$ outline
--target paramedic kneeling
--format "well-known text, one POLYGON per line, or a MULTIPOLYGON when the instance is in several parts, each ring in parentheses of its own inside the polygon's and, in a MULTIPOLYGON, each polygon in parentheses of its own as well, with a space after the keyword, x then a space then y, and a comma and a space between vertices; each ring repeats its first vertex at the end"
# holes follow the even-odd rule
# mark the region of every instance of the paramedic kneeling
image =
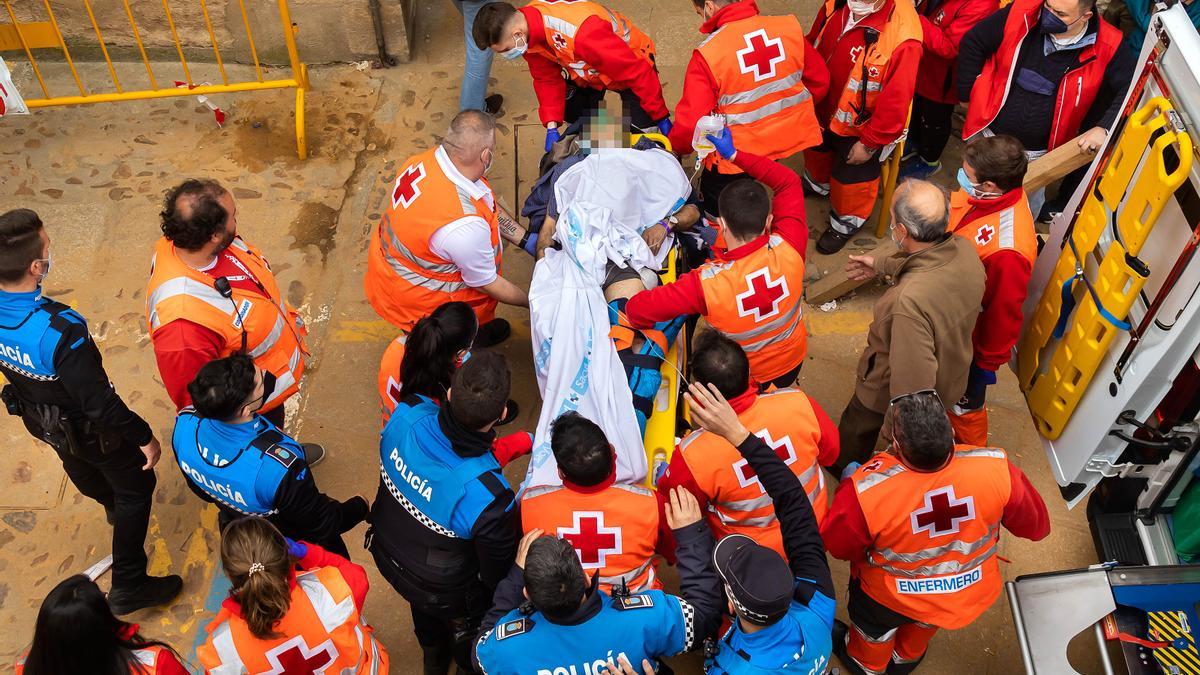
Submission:
POLYGON ((1048 536, 1050 525, 1045 504, 1035 488, 1001 449, 955 445, 945 407, 935 392, 928 390, 896 397, 891 405, 894 445, 862 465, 839 486, 832 509, 820 528, 830 555, 851 562, 848 612, 853 631, 839 621, 834 630, 834 651, 851 674, 875 673, 906 674, 915 670, 936 630, 964 628, 990 607, 1000 593, 1002 582, 997 556, 1001 524, 1015 535, 1036 541, 1048 536))
POLYGON ((496 587, 512 566, 520 533, 514 495, 492 451, 495 424, 504 417, 512 377, 502 354, 481 349, 455 372, 443 406, 417 394, 401 401, 383 431, 380 446, 381 481, 371 514, 367 542, 382 576, 409 602, 416 636, 423 651, 426 672, 446 672, 453 657, 460 670, 471 671, 470 648, 496 587))

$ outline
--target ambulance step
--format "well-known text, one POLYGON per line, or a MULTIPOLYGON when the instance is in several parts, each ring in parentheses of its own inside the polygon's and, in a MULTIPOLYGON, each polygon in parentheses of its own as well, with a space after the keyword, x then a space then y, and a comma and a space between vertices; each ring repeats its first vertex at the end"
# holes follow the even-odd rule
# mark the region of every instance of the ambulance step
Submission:
POLYGON ((1100 561, 1115 561, 1123 565, 1144 565, 1149 563, 1134 524, 1134 516, 1132 512, 1118 513, 1109 513, 1091 512, 1089 516, 1093 537, 1100 561))

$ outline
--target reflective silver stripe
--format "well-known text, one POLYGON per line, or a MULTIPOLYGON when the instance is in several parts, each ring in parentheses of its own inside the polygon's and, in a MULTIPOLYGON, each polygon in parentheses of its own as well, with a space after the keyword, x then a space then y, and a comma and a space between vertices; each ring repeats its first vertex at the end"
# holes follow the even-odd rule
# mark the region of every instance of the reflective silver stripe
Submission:
POLYGON ((1004 459, 1007 455, 1000 449, 979 447, 955 452, 955 457, 986 457, 998 459, 1004 459))
POLYGON ((273 391, 264 404, 269 404, 285 394, 292 386, 296 384, 296 380, 293 367, 287 371, 276 374, 276 383, 273 391))
POLYGON ((724 525, 765 528, 774 524, 777 520, 774 513, 768 515, 741 520, 735 519, 719 510, 711 503, 708 508, 710 512, 714 513, 724 525))
POLYGON ((852 235, 865 224, 866 218, 850 215, 841 215, 832 209, 830 211, 830 226, 840 233, 847 235, 852 235))
POLYGON ((563 489, 561 486, 540 486, 527 490, 522 498, 522 501, 526 500, 563 489))
POLYGON ((151 330, 157 329, 161 324, 158 318, 157 307, 166 300, 176 296, 185 295, 207 303, 226 314, 233 316, 235 309, 235 303, 224 297, 212 287, 204 283, 185 276, 181 276, 164 281, 156 287, 147 300, 147 305, 150 311, 150 324, 151 330))
POLYGON ((753 339, 780 328, 790 323, 794 323, 798 314, 802 312, 802 303, 798 297, 791 308, 780 316, 749 330, 740 332, 721 332, 734 341, 741 343, 753 339))
POLYGON ((890 630, 878 637, 873 637, 868 635, 860 628, 856 624, 854 626, 855 631, 862 637, 864 641, 875 644, 882 644, 892 641, 898 631, 898 628, 894 628, 890 630))
POLYGON ((869 489, 877 485, 890 478, 906 471, 904 465, 898 463, 890 467, 881 471, 870 473, 856 483, 856 490, 858 494, 862 494, 869 489))
POLYGON ((230 243, 230 245, 243 251, 249 253, 249 247, 239 236, 235 236, 235 237, 230 243))
MULTIPOLYGON (((391 244, 400 255, 405 259, 423 269, 433 273, 452 274, 458 271, 458 267, 452 263, 433 263, 420 258, 415 255, 404 245, 400 241, 390 226, 387 229, 391 244)), ((463 193, 460 191, 460 198, 463 193)), ((385 255, 387 254, 385 247, 385 255)))
POLYGON ((872 552, 887 561, 910 564, 937 558, 950 553, 954 553, 965 556, 972 555, 990 545, 999 532, 998 527, 993 526, 983 537, 973 542, 965 542, 957 539, 941 546, 924 549, 910 553, 898 553, 889 548, 876 549, 872 552))
POLYGON ((868 564, 881 569, 895 576, 902 576, 908 578, 917 578, 929 576, 940 576, 950 574, 955 574, 974 569, 996 554, 998 548, 999 540, 997 537, 984 552, 969 561, 949 561, 920 567, 912 569, 903 569, 876 562, 869 554, 867 558, 868 564))
POLYGON ((787 316, 792 317, 790 322, 785 329, 778 333, 755 341, 747 342, 739 342, 746 353, 754 353, 774 343, 789 339, 801 322, 800 301, 798 301, 795 306, 794 311, 787 316))
POLYGON ((654 493, 649 489, 643 486, 639 485, 614 483, 611 487, 629 492, 634 494, 646 496, 653 496, 654 493))
POLYGON ((355 609, 352 594, 348 593, 346 598, 339 602, 335 600, 330 592, 318 578, 312 573, 301 573, 296 578, 297 584, 305 593, 313 607, 326 633, 331 633, 343 625, 353 616, 355 609))
POLYGON ((469 195, 460 187, 456 187, 456 191, 465 215, 477 215, 478 213, 469 195))
MULTIPOLYGON (((626 573, 613 576, 599 576, 599 582, 613 586, 618 586, 623 582, 629 584, 651 568, 653 559, 648 559, 642 564, 626 573)), ((648 589, 653 580, 653 573, 651 569, 651 574, 644 583, 635 588, 630 586, 630 592, 637 592, 648 589)))
POLYGON ((999 246, 1002 248, 1013 248, 1015 243, 1014 222, 1014 208, 1010 207, 1000 212, 999 225, 999 246))
POLYGON ((546 26, 569 37, 573 38, 577 32, 578 28, 572 24, 562 19, 553 16, 543 15, 545 20, 546 26))
POLYGON ((841 122, 848 124, 853 124, 853 117, 850 112, 841 110, 837 110, 834 115, 834 119, 841 122))
POLYGON ((285 327, 285 321, 282 315, 277 315, 276 320, 269 334, 256 346, 247 353, 252 359, 256 359, 264 354, 276 345, 285 327))
MULTIPOLYGON (((861 91, 862 87, 861 79, 852 78, 848 80, 847 88, 849 91, 856 92, 861 91)), ((868 80, 867 85, 867 92, 880 91, 882 87, 881 82, 879 82, 868 80)))
POLYGON ((764 495, 752 499, 715 502, 716 506, 722 509, 733 511, 745 512, 754 511, 772 505, 773 501, 769 495, 764 495))
POLYGON ((814 476, 818 475, 819 468, 815 465, 812 465, 798 476, 799 481, 803 484, 807 484, 814 476))
POLYGON ((436 292, 451 293, 463 290, 469 287, 463 281, 443 281, 428 278, 410 269, 398 261, 385 249, 383 253, 384 258, 400 278, 412 285, 436 292))
POLYGON ((700 275, 701 279, 707 279, 712 278, 722 272, 731 268, 732 266, 732 262, 725 262, 723 263, 706 263, 700 270, 700 275))
POLYGON ((689 445, 701 437, 706 433, 702 430, 697 430, 690 433, 679 443, 679 452, 686 450, 689 445))
POLYGON ((751 103, 767 95, 784 91, 801 82, 802 78, 802 71, 797 71, 796 73, 745 91, 721 95, 718 100, 718 106, 751 103))
POLYGON ((211 634, 211 643, 220 661, 220 665, 207 671, 213 675, 241 675, 244 671, 244 667, 233 640, 228 620, 219 624, 211 634))
POLYGON ((631 40, 631 31, 627 22, 621 21, 611 9, 605 8, 606 12, 608 13, 613 30, 627 45, 631 40))
POLYGON ((752 123, 810 99, 812 95, 806 90, 763 106, 754 110, 735 114, 727 114, 726 123, 731 126, 752 123))

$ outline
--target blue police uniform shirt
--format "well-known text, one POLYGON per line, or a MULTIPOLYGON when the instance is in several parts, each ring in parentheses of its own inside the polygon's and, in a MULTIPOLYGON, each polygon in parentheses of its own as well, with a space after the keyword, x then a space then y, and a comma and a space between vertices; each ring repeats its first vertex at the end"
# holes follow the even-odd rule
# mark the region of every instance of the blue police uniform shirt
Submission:
POLYGON ((438 423, 439 407, 428 398, 420 397, 420 402, 412 405, 402 402, 393 413, 381 434, 380 457, 382 479, 390 494, 408 513, 431 529, 446 536, 465 539, 469 538, 479 516, 495 499, 495 495, 479 480, 482 474, 493 473, 505 488, 509 487, 493 454, 488 452, 476 457, 463 457, 457 454, 438 423))
POLYGON ((616 662, 622 653, 640 673, 642 660, 674 655, 689 650, 695 640, 691 607, 675 596, 654 589, 615 600, 598 590, 602 609, 583 623, 572 625, 554 624, 537 611, 526 617, 517 608, 507 614, 481 638, 476 650, 477 659, 487 675, 526 675, 534 673, 550 673, 560 675, 598 675, 609 661, 616 662))
POLYGON ((225 507, 247 515, 269 516, 277 513, 274 501, 279 488, 294 463, 305 458, 301 445, 281 432, 269 421, 258 414, 249 422, 234 424, 203 418, 186 408, 177 418, 172 440, 177 462, 186 478, 194 485, 225 507), (251 445, 261 436, 264 440, 260 449, 251 445))
MULTIPOLYGON (((36 381, 53 381, 58 379, 53 360, 68 324, 86 325, 85 321, 77 312, 43 297, 40 289, 23 293, 0 292, 0 367, 36 381)), ((73 349, 80 347, 87 339, 81 336, 68 348, 73 349)))
POLYGON ((836 601, 816 591, 807 605, 796 601, 792 602, 788 612, 779 622, 754 633, 744 633, 736 622, 720 640, 718 653, 706 662, 706 672, 712 675, 762 675, 768 673, 781 673, 805 675, 819 675, 825 672, 829 664, 832 645, 831 635, 836 607, 836 601))

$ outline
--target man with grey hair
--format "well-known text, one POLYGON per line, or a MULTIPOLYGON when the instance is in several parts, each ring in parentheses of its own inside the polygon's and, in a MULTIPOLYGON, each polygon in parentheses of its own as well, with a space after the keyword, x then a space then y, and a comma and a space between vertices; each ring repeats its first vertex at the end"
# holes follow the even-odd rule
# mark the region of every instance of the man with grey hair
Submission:
POLYGON ((437 307, 449 301, 464 301, 474 309, 480 323, 474 346, 489 347, 506 339, 511 331, 507 320, 494 318, 497 302, 527 307, 528 293, 501 276, 501 238, 521 246, 525 231, 499 205, 485 177, 495 161, 495 120, 485 112, 468 110, 455 115, 441 144, 408 160, 400 168, 380 224, 373 233, 369 249, 365 289, 367 298, 379 315, 406 332, 437 307))
POLYGON ((853 462, 862 462, 873 453, 891 399, 920 390, 936 390, 943 401, 957 402, 965 390, 973 353, 972 332, 980 310, 985 284, 985 272, 969 241, 946 232, 949 208, 947 197, 940 187, 923 180, 907 180, 897 188, 891 208, 890 236, 899 250, 891 256, 850 255, 846 271, 851 278, 863 280, 881 275, 889 286, 875 304, 874 315, 857 371, 856 389, 839 422, 841 453, 835 467, 840 470, 853 462))

